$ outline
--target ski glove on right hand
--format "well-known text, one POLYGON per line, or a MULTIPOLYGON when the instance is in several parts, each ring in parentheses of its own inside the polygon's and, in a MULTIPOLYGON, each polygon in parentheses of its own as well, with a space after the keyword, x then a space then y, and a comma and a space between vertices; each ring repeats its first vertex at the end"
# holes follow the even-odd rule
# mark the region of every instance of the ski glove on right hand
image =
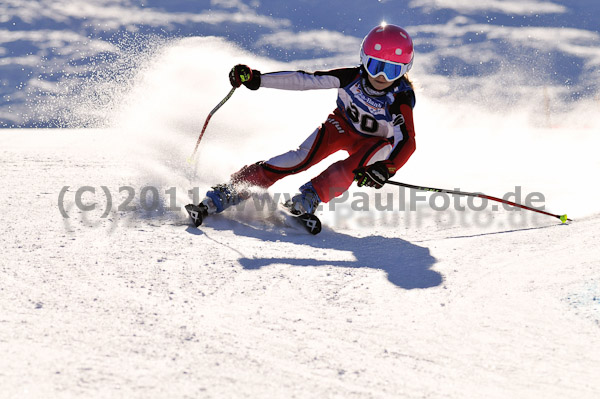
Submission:
POLYGON ((238 64, 232 68, 229 74, 229 79, 232 86, 236 88, 240 87, 243 84, 248 88, 252 90, 257 90, 260 86, 261 79, 261 75, 260 71, 252 69, 246 65, 238 64))
POLYGON ((379 189, 395 174, 396 170, 395 166, 389 161, 378 161, 371 165, 361 167, 353 171, 358 186, 361 187, 365 186, 372 187, 379 189))

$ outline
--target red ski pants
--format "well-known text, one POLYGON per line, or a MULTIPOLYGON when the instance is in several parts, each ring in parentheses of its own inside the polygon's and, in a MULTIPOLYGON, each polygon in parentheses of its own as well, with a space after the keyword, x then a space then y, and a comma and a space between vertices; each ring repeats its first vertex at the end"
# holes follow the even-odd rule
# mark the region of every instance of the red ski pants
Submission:
POLYGON ((320 198, 324 202, 328 202, 333 198, 341 195, 349 188, 354 179, 354 170, 361 166, 369 165, 380 160, 386 160, 392 149, 391 141, 385 138, 372 136, 367 137, 357 133, 347 124, 343 118, 335 114, 331 114, 325 123, 319 128, 296 149, 264 161, 244 167, 239 171, 232 175, 232 182, 237 183, 247 183, 266 188, 288 175, 299 173, 308 169, 330 155, 341 150, 346 151, 349 156, 345 159, 334 163, 311 181, 320 198))

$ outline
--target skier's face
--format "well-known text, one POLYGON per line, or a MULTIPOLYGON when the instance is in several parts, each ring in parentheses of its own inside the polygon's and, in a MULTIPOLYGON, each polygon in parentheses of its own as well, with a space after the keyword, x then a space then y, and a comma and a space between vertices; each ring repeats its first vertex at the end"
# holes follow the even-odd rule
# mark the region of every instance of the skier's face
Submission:
POLYGON ((385 77, 382 75, 377 76, 379 77, 374 78, 371 76, 367 74, 370 83, 374 89, 379 90, 379 91, 384 90, 390 86, 395 82, 391 82, 387 81, 385 77))

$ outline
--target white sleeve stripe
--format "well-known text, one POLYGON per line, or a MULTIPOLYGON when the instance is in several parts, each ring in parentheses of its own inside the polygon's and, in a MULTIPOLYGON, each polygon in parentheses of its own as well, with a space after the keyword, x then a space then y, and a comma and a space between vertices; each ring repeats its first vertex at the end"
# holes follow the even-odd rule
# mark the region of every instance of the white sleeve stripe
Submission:
POLYGON ((297 71, 290 71, 288 72, 279 72, 263 74, 261 76, 261 87, 270 88, 289 90, 300 90, 323 89, 340 88, 340 82, 337 77, 329 75, 315 75, 297 71))

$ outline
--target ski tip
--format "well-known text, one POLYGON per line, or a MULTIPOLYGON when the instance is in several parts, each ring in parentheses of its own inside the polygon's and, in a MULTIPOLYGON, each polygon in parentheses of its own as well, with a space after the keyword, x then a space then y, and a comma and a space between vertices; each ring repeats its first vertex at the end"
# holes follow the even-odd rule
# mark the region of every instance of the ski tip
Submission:
POLYGON ((203 210, 199 207, 195 205, 191 204, 187 204, 185 208, 193 222, 196 228, 197 227, 198 227, 202 224, 204 216, 205 216, 203 210))
POLYGON ((312 214, 307 213, 300 216, 299 217, 299 218, 304 225, 304 226, 310 234, 315 235, 320 233, 322 229, 322 225, 319 218, 312 214))

